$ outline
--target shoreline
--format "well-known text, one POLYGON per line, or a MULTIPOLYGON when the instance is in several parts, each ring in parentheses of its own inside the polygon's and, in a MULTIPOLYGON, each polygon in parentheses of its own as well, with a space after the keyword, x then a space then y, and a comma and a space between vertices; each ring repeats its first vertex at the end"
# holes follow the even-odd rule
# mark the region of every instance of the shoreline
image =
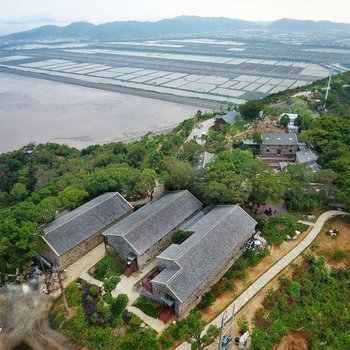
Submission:
POLYGON ((98 83, 94 83, 76 79, 64 77, 43 74, 1 67, 0 68, 0 73, 12 74, 19 76, 23 76, 50 81, 65 83, 66 84, 95 89, 112 92, 152 99, 156 100, 191 106, 194 106, 206 109, 219 110, 221 106, 226 105, 213 102, 200 100, 201 99, 191 99, 184 97, 165 94, 162 94, 144 90, 139 90, 130 88, 114 86, 98 83))

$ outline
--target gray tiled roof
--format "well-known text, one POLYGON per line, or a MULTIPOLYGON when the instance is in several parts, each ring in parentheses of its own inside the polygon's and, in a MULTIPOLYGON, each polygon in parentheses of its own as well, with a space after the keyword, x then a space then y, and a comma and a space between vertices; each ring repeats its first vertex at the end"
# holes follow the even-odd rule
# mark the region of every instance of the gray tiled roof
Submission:
POLYGON ((202 204, 199 200, 192 195, 188 190, 183 191, 170 192, 159 199, 148 204, 138 210, 120 222, 105 231, 105 235, 110 236, 122 236, 136 251, 140 255, 145 252, 161 239, 191 216, 201 208, 202 204))
POLYGON ((304 148, 306 149, 296 152, 296 162, 300 164, 308 163, 312 163, 317 161, 317 157, 315 153, 311 150, 308 148, 304 148))
POLYGON ((194 224, 205 216, 205 213, 202 211, 200 211, 190 219, 183 224, 179 227, 179 230, 186 232, 190 229, 189 228, 193 226, 194 224))
POLYGON ((262 133, 262 144, 265 145, 279 145, 294 146, 298 146, 298 140, 296 134, 292 133, 262 133))
POLYGON ((222 115, 217 115, 215 116, 215 120, 223 119, 226 123, 231 124, 233 124, 236 120, 239 114, 238 112, 234 111, 230 111, 222 115))
POLYGON ((235 249, 238 251, 248 240, 254 232, 257 222, 242 209, 238 205, 217 206, 189 229, 195 232, 185 241, 180 245, 172 245, 161 254, 158 258, 171 260, 179 266, 178 270, 166 268, 152 281, 165 283, 174 296, 178 298, 180 302, 184 302, 191 294, 195 293, 198 288, 208 280, 209 276, 222 267, 223 262, 227 260, 235 249), (171 277, 168 276, 172 273, 171 277))
POLYGON ((196 171, 198 171, 202 169, 211 161, 214 156, 214 154, 206 151, 200 154, 198 163, 195 168, 196 171))
POLYGON ((166 268, 157 275, 152 281, 153 284, 153 282, 165 284, 169 281, 170 277, 171 279, 178 270, 170 268, 166 268))
POLYGON ((133 210, 133 208, 118 192, 109 192, 101 195, 68 213, 64 214, 52 222, 45 226, 43 238, 52 249, 60 256, 69 251, 76 246, 114 222, 133 210))

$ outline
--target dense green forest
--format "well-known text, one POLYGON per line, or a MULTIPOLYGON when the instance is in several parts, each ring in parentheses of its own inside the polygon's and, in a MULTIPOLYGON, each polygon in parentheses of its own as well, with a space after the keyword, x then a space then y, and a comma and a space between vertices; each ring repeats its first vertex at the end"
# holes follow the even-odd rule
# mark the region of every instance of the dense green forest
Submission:
MULTIPOLYGON (((237 203, 244 204, 252 201, 257 204, 285 200, 290 209, 305 211, 324 203, 324 198, 305 192, 305 188, 313 180, 324 184, 335 183, 340 189, 340 197, 349 207, 350 203, 350 102, 349 95, 350 73, 335 77, 327 108, 320 112, 320 116, 314 119, 302 134, 303 139, 312 145, 320 155, 320 163, 324 169, 315 175, 307 166, 290 165, 280 173, 276 173, 250 151, 241 147, 232 148, 221 133, 209 133, 207 147, 217 153, 211 163, 200 172, 195 172, 193 167, 204 148, 193 141, 185 142, 193 127, 199 121, 212 117, 199 111, 193 118, 186 120, 171 132, 157 136, 147 135, 140 140, 126 144, 116 143, 90 146, 80 151, 65 145, 50 144, 40 145, 29 145, 19 150, 0 155, 0 283, 4 282, 6 276, 15 274, 17 268, 21 269, 36 256, 43 244, 40 238, 43 224, 52 221, 57 213, 74 208, 106 191, 118 191, 130 200, 152 195, 156 180, 163 182, 168 190, 188 189, 207 205, 221 203, 237 203)), ((287 98, 295 90, 271 96, 256 103, 247 103, 242 112, 250 121, 253 109, 271 110, 270 104, 287 98)), ((318 90, 322 84, 315 83, 310 88, 318 90)), ((309 102, 310 109, 317 109, 313 102, 309 102)))

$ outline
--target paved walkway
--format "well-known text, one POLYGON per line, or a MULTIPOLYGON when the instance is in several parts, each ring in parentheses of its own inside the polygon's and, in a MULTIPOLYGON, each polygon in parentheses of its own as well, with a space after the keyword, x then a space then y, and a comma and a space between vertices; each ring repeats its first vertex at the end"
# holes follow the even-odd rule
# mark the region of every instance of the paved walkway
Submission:
POLYGON ((124 275, 121 275, 121 280, 118 284, 115 290, 114 289, 111 296, 115 297, 119 294, 127 294, 129 298, 129 301, 128 306, 131 306, 134 302, 139 296, 140 294, 135 290, 134 286, 146 275, 154 268, 157 266, 157 263, 155 259, 152 261, 141 271, 136 272, 132 274, 129 278, 124 275))
POLYGON ((161 332, 168 326, 158 319, 156 319, 145 314, 139 309, 133 306, 129 306, 127 307, 128 311, 129 311, 133 313, 142 319, 143 322, 147 324, 159 333, 160 332, 161 332))
POLYGON ((195 126, 188 138, 187 141, 194 140, 198 141, 196 142, 202 145, 205 143, 201 138, 202 134, 202 132, 208 133, 210 127, 213 126, 214 122, 214 118, 212 118, 202 122, 198 122, 198 125, 202 125, 202 127, 200 128, 198 128, 195 126), (197 137, 195 140, 195 135, 197 137))
MULTIPOLYGON (((258 279, 240 295, 220 314, 211 322, 206 326, 204 332, 206 332, 210 325, 221 326, 221 320, 224 313, 226 312, 231 315, 233 306, 235 303, 235 314, 270 281, 275 277, 302 253, 312 242, 317 236, 321 230, 325 222, 331 218, 338 215, 349 215, 348 213, 336 211, 327 211, 320 215, 320 216, 317 220, 307 236, 291 251, 287 254, 258 279)), ((191 346, 189 343, 185 342, 176 348, 178 350, 190 350, 191 346)))
POLYGON ((121 280, 118 284, 116 288, 112 293, 112 296, 115 297, 119 294, 124 294, 128 295, 129 301, 127 307, 129 311, 135 314, 139 317, 147 324, 153 328, 158 332, 163 331, 167 326, 161 321, 157 319, 151 317, 142 312, 141 310, 133 306, 132 305, 140 295, 137 286, 135 289, 135 285, 146 275, 153 269, 158 265, 155 259, 143 269, 143 270, 133 274, 128 278, 121 274, 121 280))
POLYGON ((313 222, 311 222, 303 220, 299 220, 298 222, 312 227, 313 226, 316 224, 313 222))
POLYGON ((104 242, 89 252, 81 258, 65 269, 63 284, 65 288, 74 280, 90 269, 92 267, 100 260, 104 257, 105 251, 104 242))
POLYGON ((103 282, 99 280, 98 280, 93 277, 86 271, 80 275, 81 278, 91 284, 97 285, 97 286, 101 287, 103 286, 103 282))

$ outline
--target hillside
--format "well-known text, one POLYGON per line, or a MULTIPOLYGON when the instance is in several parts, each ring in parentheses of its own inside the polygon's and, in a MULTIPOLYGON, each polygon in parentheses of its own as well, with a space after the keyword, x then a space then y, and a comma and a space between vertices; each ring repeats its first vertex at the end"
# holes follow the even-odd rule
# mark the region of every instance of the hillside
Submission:
POLYGON ((96 25, 84 22, 75 22, 66 26, 46 25, 32 30, 16 33, 1 37, 1 39, 8 40, 33 40, 58 38, 63 39, 71 38, 76 39, 103 40, 128 40, 158 38, 170 38, 180 36, 193 36, 213 34, 225 34, 236 30, 245 29, 266 29, 276 31, 293 31, 308 30, 306 31, 350 30, 350 24, 329 22, 330 21, 310 21, 287 19, 283 19, 272 22, 255 22, 219 17, 180 16, 172 19, 166 19, 154 22, 128 21, 119 21, 96 25))
POLYGON ((298 31, 319 31, 342 30, 350 30, 350 24, 344 23, 338 23, 324 20, 320 21, 304 20, 299 20, 284 18, 274 22, 269 25, 269 29, 277 30, 298 31))

